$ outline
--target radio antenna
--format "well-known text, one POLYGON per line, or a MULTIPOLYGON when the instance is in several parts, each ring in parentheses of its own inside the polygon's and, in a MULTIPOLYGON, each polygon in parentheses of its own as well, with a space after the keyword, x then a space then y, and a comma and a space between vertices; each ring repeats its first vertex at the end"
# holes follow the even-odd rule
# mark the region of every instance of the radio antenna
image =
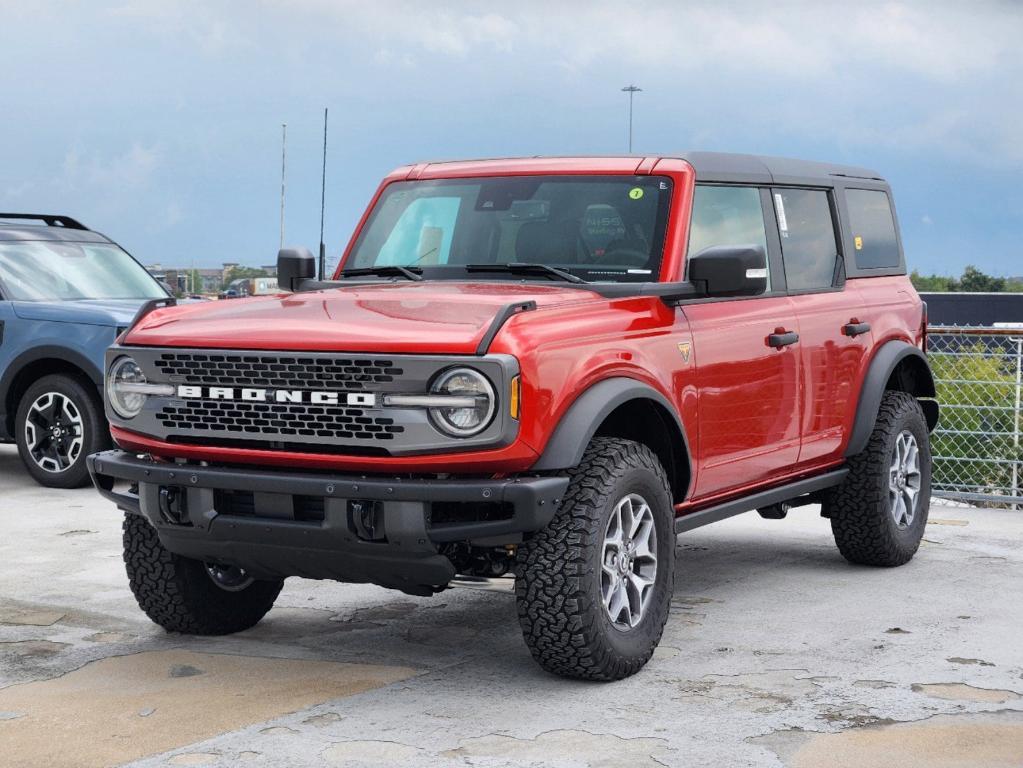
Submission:
POLYGON ((324 241, 325 196, 326 160, 327 162, 327 137, 328 111, 325 106, 324 113, 324 129, 323 152, 322 174, 321 181, 321 214, 320 233, 319 256, 319 280, 325 279, 326 257, 326 251, 324 241))

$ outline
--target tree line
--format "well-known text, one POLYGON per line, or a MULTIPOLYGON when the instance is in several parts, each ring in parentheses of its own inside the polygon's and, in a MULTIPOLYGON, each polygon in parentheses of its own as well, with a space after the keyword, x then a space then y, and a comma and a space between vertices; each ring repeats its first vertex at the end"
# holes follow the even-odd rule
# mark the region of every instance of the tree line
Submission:
POLYGON ((933 274, 929 275, 922 274, 917 270, 913 270, 910 276, 913 284, 919 292, 1023 292, 1023 277, 998 277, 989 275, 972 265, 968 265, 960 277, 956 277, 933 274))

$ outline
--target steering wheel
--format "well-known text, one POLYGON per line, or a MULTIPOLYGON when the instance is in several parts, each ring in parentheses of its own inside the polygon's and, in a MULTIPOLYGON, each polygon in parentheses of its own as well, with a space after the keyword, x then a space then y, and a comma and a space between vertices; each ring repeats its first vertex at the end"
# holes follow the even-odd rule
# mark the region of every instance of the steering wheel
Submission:
POLYGON ((625 264, 630 266, 645 267, 649 264, 650 256, 648 253, 636 249, 628 248, 616 248, 607 251, 596 259, 597 263, 604 265, 617 264, 625 264))

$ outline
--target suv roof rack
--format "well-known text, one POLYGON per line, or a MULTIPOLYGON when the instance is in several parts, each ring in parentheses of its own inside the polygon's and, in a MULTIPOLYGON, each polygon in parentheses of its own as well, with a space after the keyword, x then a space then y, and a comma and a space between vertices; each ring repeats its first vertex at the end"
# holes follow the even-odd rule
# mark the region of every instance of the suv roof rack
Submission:
POLYGON ((22 220, 39 220, 52 227, 58 226, 70 229, 89 231, 87 227, 75 219, 68 216, 47 214, 15 213, 0 213, 0 221, 7 219, 22 220))

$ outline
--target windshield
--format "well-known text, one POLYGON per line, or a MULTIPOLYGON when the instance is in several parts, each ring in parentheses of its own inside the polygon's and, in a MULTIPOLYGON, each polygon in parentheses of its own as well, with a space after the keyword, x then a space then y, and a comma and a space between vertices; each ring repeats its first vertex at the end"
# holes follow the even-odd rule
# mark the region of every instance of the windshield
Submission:
POLYGON ((103 299, 142 299, 163 298, 167 295, 155 280, 123 250, 116 245, 99 243, 77 243, 42 241, 0 241, 0 291, 5 299, 25 301, 49 301, 103 299))
POLYGON ((586 281, 648 281, 656 278, 662 254, 672 183, 666 176, 520 176, 468 179, 398 182, 389 184, 376 204, 345 265, 345 271, 378 267, 419 267, 428 278, 476 278, 482 270, 488 279, 559 279, 553 270, 501 272, 503 265, 538 264, 553 267, 586 281), (482 265, 495 265, 495 272, 478 269, 482 265))

